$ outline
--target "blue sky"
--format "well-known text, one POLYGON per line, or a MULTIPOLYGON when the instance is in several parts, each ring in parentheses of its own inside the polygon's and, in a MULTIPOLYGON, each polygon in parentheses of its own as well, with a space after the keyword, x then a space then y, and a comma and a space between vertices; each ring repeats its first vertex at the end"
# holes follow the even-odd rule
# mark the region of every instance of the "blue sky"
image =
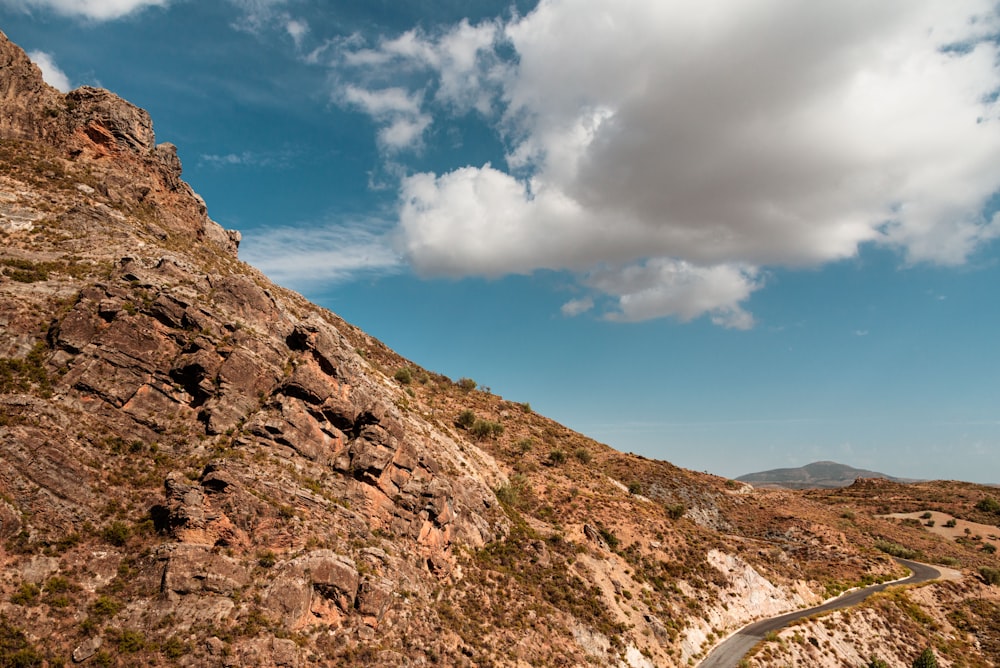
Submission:
POLYGON ((0 29, 29 52, 55 86, 102 85, 151 112, 158 139, 178 145, 186 179, 206 199, 212 218, 243 233, 242 257, 431 370, 476 381, 619 449, 727 476, 830 459, 899 476, 1000 483, 1000 104, 1000 18, 991 0, 803 3, 790 0, 688 3, 647 0, 422 2, 281 0, 0 0, 0 29))

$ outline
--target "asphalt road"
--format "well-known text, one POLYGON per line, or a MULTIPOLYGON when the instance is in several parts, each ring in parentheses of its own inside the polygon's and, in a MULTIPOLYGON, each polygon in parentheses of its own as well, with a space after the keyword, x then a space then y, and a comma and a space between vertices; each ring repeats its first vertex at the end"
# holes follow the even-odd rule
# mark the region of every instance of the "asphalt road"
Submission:
POLYGON ((699 664, 697 668, 735 668, 747 653, 770 632, 778 630, 797 620, 819 613, 850 607, 860 603, 873 594, 894 585, 917 584, 941 577, 941 572, 930 566, 920 563, 896 558, 897 562, 911 570, 912 574, 909 578, 897 582, 875 585, 850 592, 817 607, 791 612, 780 616, 762 620, 745 627, 719 645, 699 664))

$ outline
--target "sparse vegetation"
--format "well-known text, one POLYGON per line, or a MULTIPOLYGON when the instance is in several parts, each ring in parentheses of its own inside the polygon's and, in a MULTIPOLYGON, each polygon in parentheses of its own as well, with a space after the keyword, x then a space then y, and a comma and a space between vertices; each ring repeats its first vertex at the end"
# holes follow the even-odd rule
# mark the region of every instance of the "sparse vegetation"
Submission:
POLYGON ((399 382, 404 385, 408 385, 412 383, 413 379, 413 374, 409 367, 404 367, 397 370, 394 375, 395 380, 399 382))
POLYGON ((564 464, 567 458, 565 451, 556 447, 550 451, 547 461, 547 464, 551 466, 558 466, 564 464))
POLYGON ((1000 514, 1000 503, 994 497, 985 497, 978 502, 975 507, 978 510, 987 513, 996 514, 1000 514))
POLYGON ((907 559, 917 559, 921 556, 919 551, 911 549, 894 542, 883 540, 878 540, 875 544, 876 548, 892 556, 907 559))
POLYGON ((32 645, 23 631, 11 625, 5 616, 0 615, 0 665, 4 668, 33 668, 37 666, 42 666, 45 660, 44 656, 32 645))
POLYGON ((105 527, 101 533, 101 537, 110 544, 120 547, 126 544, 132 532, 131 527, 126 523, 119 520, 115 520, 105 527))
POLYGON ((501 423, 480 419, 476 419, 469 429, 470 432, 476 439, 497 438, 504 433, 504 427, 501 423))
POLYGON ((985 583, 992 586, 1000 585, 1000 568, 986 567, 981 567, 979 573, 985 583))

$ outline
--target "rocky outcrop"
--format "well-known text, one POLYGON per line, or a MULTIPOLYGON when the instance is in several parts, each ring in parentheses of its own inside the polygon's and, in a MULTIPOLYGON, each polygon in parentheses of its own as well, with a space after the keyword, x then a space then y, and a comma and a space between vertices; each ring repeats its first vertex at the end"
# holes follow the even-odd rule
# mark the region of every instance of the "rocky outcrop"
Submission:
MULTIPOLYGON (((223 665, 301 665, 305 655, 287 634, 372 634, 397 622, 401 600, 453 577, 456 547, 475 548, 504 535, 509 524, 492 491, 503 479, 496 465, 464 470, 468 449, 422 417, 399 409, 400 390, 357 354, 336 317, 279 288, 235 258, 239 235, 225 232, 208 218, 204 204, 181 179, 181 164, 173 144, 157 144, 149 114, 108 92, 86 86, 64 95, 42 83, 39 69, 0 33, 0 159, 0 221, 5 243, 0 255, 0 372, 0 527, 0 536, 25 554, 6 563, 26 566, 45 552, 52 568, 24 580, 40 587, 58 574, 73 572, 82 609, 102 601, 98 619, 121 628, 142 627, 165 643, 171 630, 179 646, 223 665), (195 650, 178 638, 223 630, 230 634, 195 650)), ((109 645, 99 626, 90 639, 67 646, 76 662, 90 660, 109 645)))

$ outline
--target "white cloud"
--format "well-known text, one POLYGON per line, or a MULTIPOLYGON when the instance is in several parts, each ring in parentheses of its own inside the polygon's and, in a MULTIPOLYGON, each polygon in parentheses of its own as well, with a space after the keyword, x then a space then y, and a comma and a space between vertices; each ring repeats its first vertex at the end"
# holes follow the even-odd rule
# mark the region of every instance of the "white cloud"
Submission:
POLYGON ((287 33, 293 40, 297 47, 301 46, 302 40, 309 31, 309 27, 307 21, 296 19, 287 19, 285 23, 285 28, 287 33))
POLYGON ((421 112, 421 102, 419 93, 413 95, 403 88, 397 87, 374 90, 368 90, 349 84, 341 92, 343 102, 358 108, 370 116, 383 126, 378 131, 379 144, 386 150, 395 151, 419 146, 425 130, 431 124, 432 116, 421 112))
POLYGON ((567 317, 575 317, 592 309, 594 305, 593 299, 589 297, 583 297, 585 298, 573 299, 563 304, 561 308, 561 313, 567 317))
POLYGON ((655 258, 646 262, 615 270, 600 270, 588 279, 588 283, 604 293, 618 297, 619 310, 608 314, 608 319, 632 322, 667 316, 675 316, 684 322, 708 313, 715 324, 736 329, 750 329, 753 325, 753 317, 737 305, 760 287, 755 268, 728 264, 701 267, 682 261, 663 258, 655 258))
POLYGON ((68 77, 57 65, 52 55, 46 52, 36 50, 28 53, 29 58, 38 66, 42 73, 43 79, 45 82, 64 93, 70 91, 72 87, 68 77))
POLYGON ((434 36, 416 28, 391 39, 383 38, 370 48, 361 36, 353 35, 346 39, 329 41, 306 56, 308 63, 327 59, 339 79, 357 77, 365 84, 351 83, 338 85, 334 91, 334 102, 358 108, 371 116, 380 127, 377 132, 380 147, 389 153, 420 147, 424 133, 434 120, 427 108, 432 105, 460 114, 474 110, 485 115, 492 114, 501 89, 499 84, 509 69, 494 49, 502 28, 499 23, 487 21, 474 26, 465 21, 434 36), (408 80, 408 86, 386 84, 386 81, 408 80))
POLYGON ((592 288, 618 299, 618 309, 607 316, 627 321, 669 315, 686 321, 704 314, 725 326, 745 328, 753 321, 742 305, 760 285, 759 269, 766 266, 815 266, 856 255, 861 244, 876 243, 901 250, 908 261, 959 264, 1000 233, 1000 217, 984 218, 983 206, 1000 187, 1000 82, 997 9, 989 0, 948 3, 912 0, 823 3, 763 0, 698 4, 644 0, 542 0, 534 11, 503 26, 503 37, 490 33, 495 24, 459 25, 435 39, 414 30, 369 50, 351 49, 345 61, 384 77, 403 63, 437 72, 436 93, 415 98, 425 111, 443 103, 452 112, 481 107, 469 100, 502 101, 504 114, 497 130, 512 142, 506 172, 491 165, 459 168, 444 174, 414 174, 401 182, 400 230, 409 261, 422 274, 499 276, 544 268, 580 272, 592 288), (514 57, 507 66, 487 52, 505 37, 514 57))
POLYGON ((363 275, 383 275, 395 273, 401 268, 400 257, 393 251, 389 238, 378 230, 386 226, 380 221, 367 220, 335 224, 323 224, 311 228, 301 227, 274 228, 245 237, 240 249, 241 258, 258 268, 279 284, 301 288, 350 280, 363 275))
MULTIPOLYGON (((18 0, 17 4, 27 8, 34 7, 48 9, 67 16, 78 17, 100 21, 117 19, 149 6, 166 6, 170 0, 18 0)), ((10 0, 4 0, 5 4, 12 4, 10 0)))

